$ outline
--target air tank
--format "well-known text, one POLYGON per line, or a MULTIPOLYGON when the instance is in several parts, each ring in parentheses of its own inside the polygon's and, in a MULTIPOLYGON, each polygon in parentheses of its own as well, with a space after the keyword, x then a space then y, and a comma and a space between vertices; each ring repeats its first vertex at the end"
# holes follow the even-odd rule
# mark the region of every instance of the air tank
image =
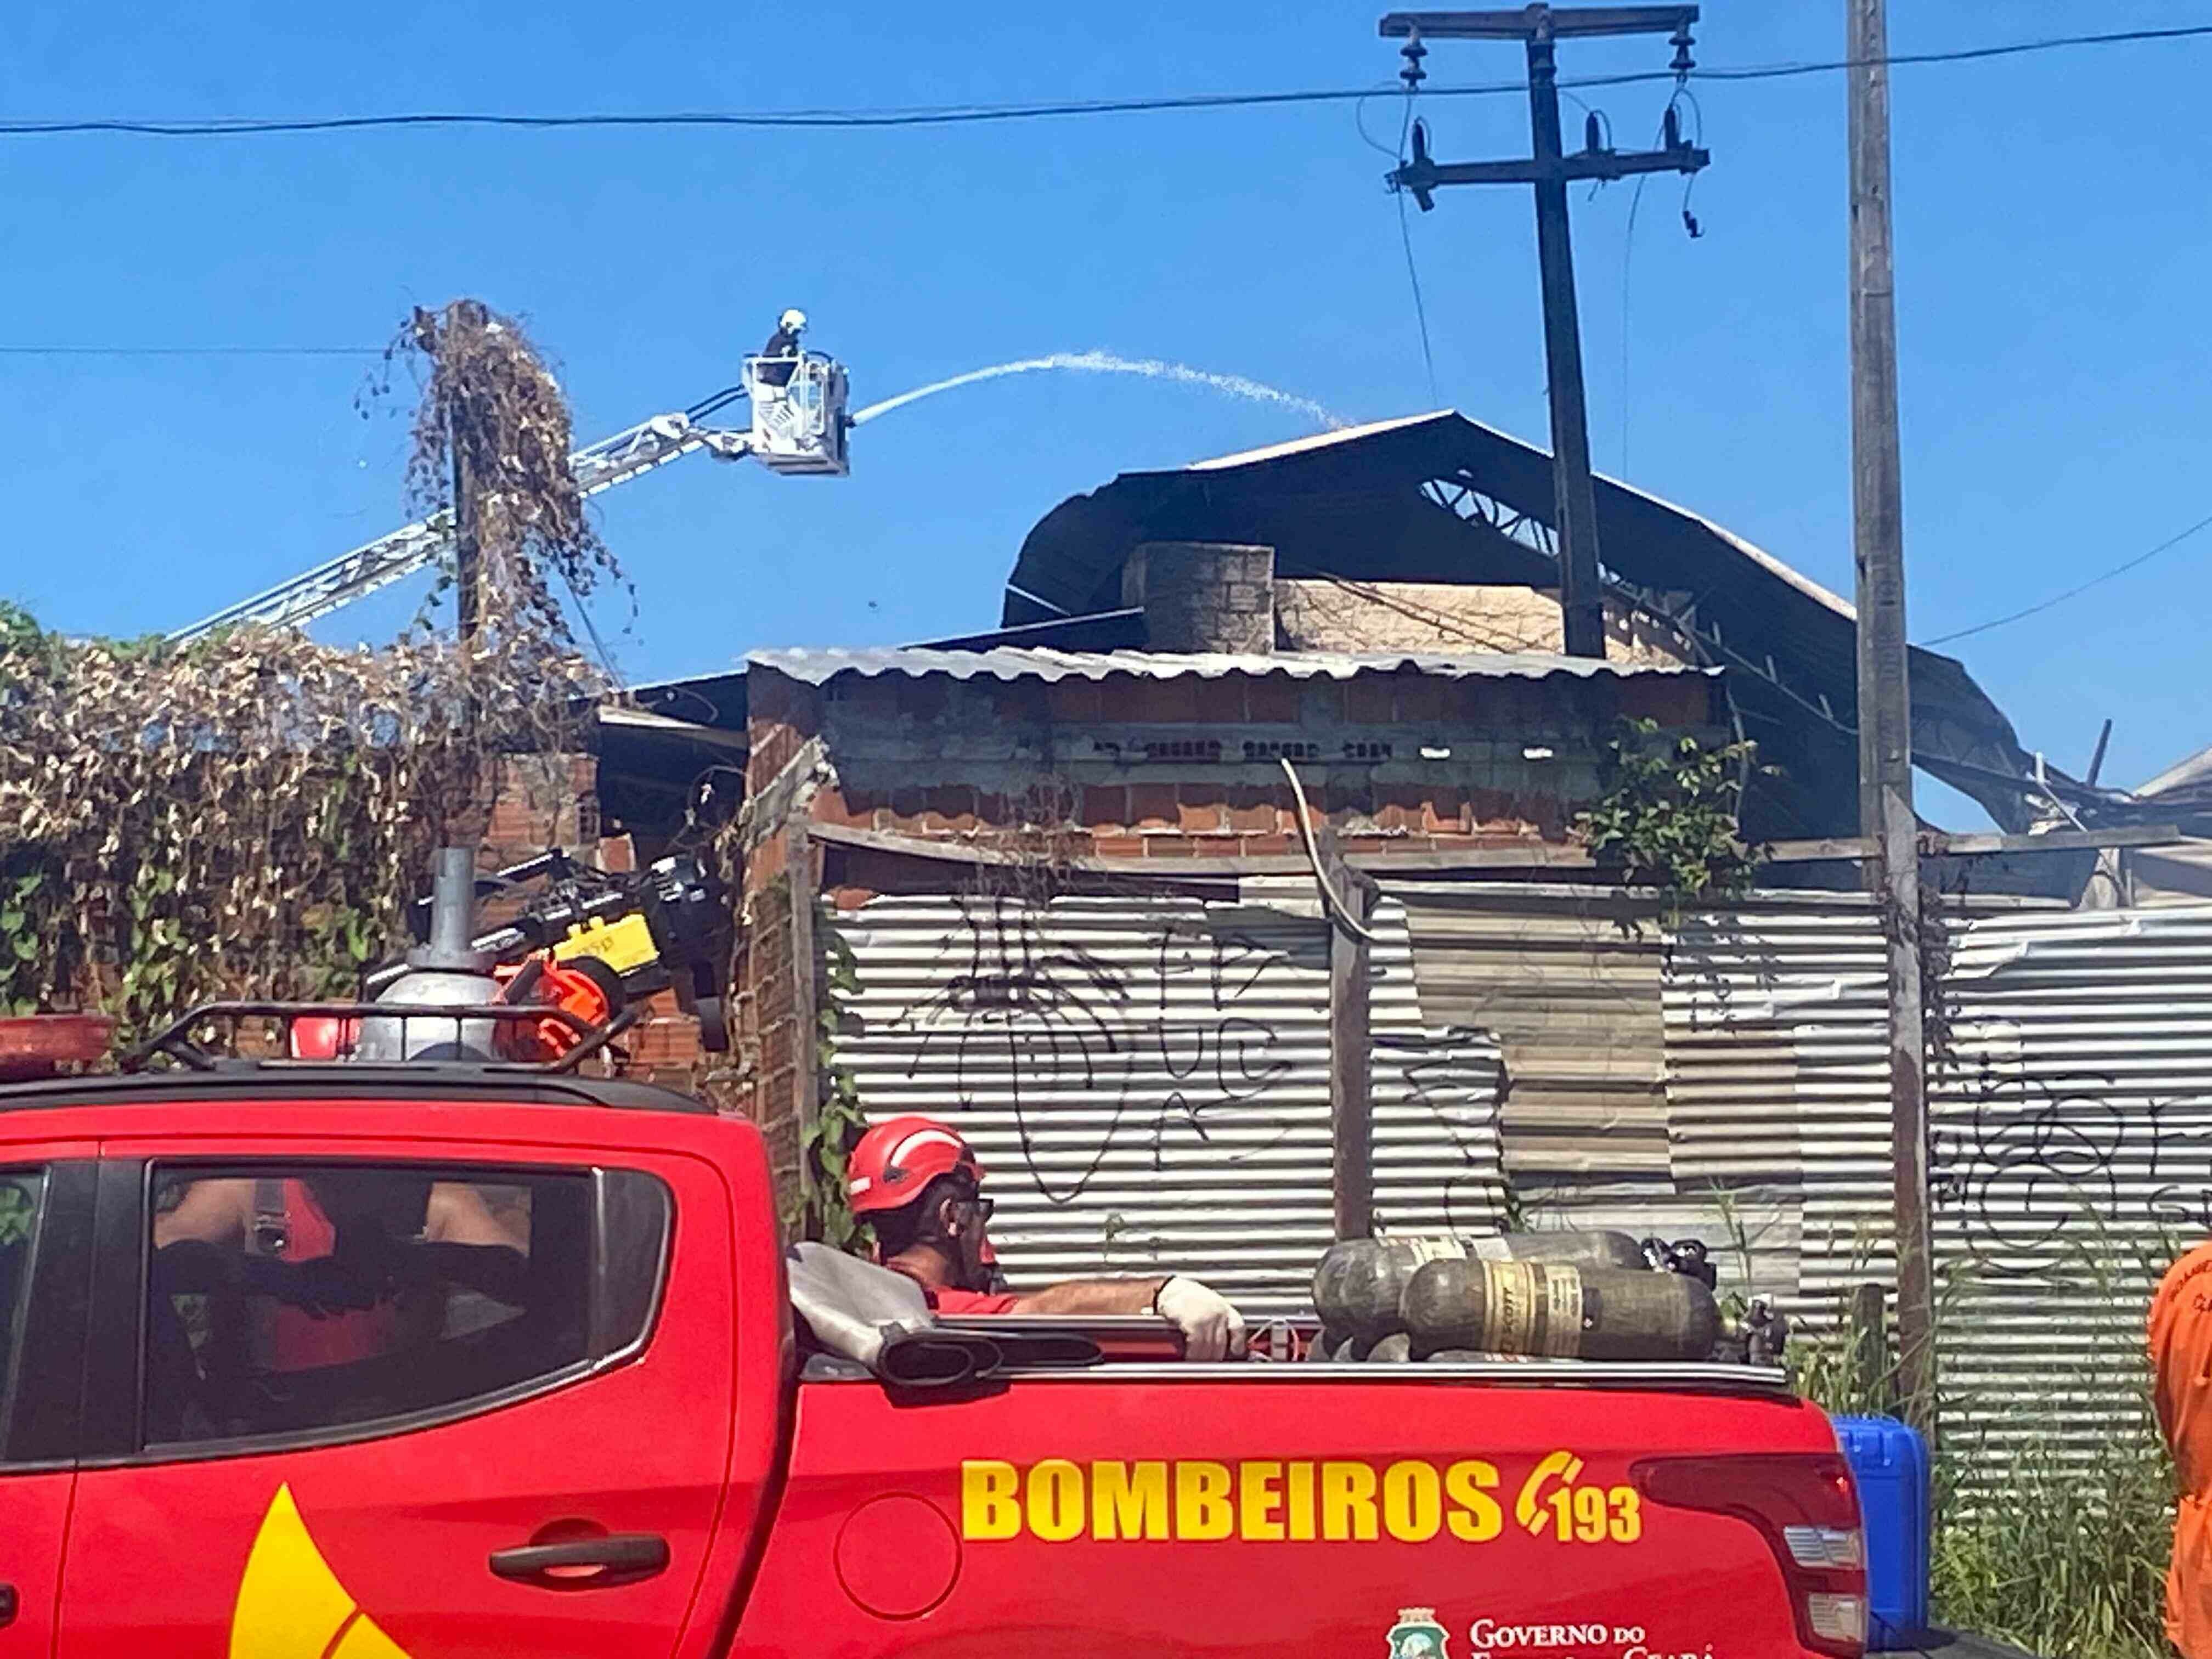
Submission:
POLYGON ((1487 1352, 1619 1360, 1704 1360, 1710 1358, 1721 1326, 1714 1296, 1701 1283, 1683 1274, 1556 1263, 1455 1259, 1430 1261, 1413 1271, 1402 1296, 1402 1316, 1417 1354, 1447 1349, 1479 1349, 1487 1352))
POLYGON ((1609 1231, 1555 1231, 1486 1236, 1423 1236, 1347 1240, 1333 1246, 1322 1258, 1314 1278, 1315 1304, 1325 1327, 1372 1340, 1403 1328, 1400 1305, 1406 1285, 1417 1269, 1427 1262, 1454 1260, 1562 1262, 1572 1265, 1641 1270, 1647 1267, 1640 1246, 1626 1233, 1609 1231))

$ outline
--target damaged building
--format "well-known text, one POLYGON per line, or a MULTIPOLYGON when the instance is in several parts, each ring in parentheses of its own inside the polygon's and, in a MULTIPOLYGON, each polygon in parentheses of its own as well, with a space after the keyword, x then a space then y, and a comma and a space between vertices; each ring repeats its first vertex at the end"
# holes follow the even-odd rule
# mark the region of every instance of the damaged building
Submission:
MULTIPOLYGON (((736 1051, 714 1070, 726 1099, 764 1122, 787 1188, 806 1181, 804 1143, 828 1101, 953 1116, 990 1165, 1008 1260, 1031 1275, 1192 1265, 1261 1310, 1294 1306, 1316 1247, 1344 1227, 1483 1227, 1515 1211, 1668 1232, 1711 1233, 1715 1191, 1732 1192, 1759 1230, 1742 1272, 1798 1306, 1824 1296, 1864 1218, 1852 1182, 1882 1178, 1886 1123, 1864 1076, 1863 994, 1881 942, 1858 872, 1854 616, 1847 603, 1708 520, 1620 483, 1598 483, 1607 646, 1604 661, 1562 657, 1544 453, 1454 413, 1383 422, 1165 471, 1127 474, 1052 510, 1018 551, 995 628, 900 649, 762 651, 732 672, 639 689, 602 724, 599 803, 647 856, 690 818, 736 814, 742 854, 736 1051), (1675 921, 1594 866, 1573 830, 1624 719, 1711 742, 1755 741, 1743 821, 1774 853, 1758 893, 1716 918, 1675 921), (1842 987, 1849 1042, 1807 1019, 1842 987), (1851 1115, 1824 1129, 1814 1107, 1832 1095, 1851 1115)), ((2028 939, 2134 889, 2125 860, 2202 819, 2203 765, 2131 794, 2072 778, 2032 753, 1959 662, 1913 653, 1915 758, 1988 810, 1997 832, 1930 840, 1929 869, 1960 939, 2028 939)), ((2092 952, 2083 975, 2130 971, 2092 952)), ((653 1038, 683 1062, 674 1020, 653 1038)))

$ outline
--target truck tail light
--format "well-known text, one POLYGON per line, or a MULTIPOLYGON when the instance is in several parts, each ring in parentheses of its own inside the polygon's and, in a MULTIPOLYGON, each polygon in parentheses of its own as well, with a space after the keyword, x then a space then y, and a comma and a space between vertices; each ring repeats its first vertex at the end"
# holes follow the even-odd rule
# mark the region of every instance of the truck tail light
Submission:
POLYGON ((1867 1589, 1861 1519, 1855 1486, 1846 1462, 1833 1454, 1740 1454, 1648 1459, 1633 1465, 1632 1479, 1648 1500, 1672 1507, 1729 1516, 1756 1527, 1770 1548, 1787 1587, 1800 1641, 1805 1647, 1837 1659, 1856 1659, 1863 1653, 1867 1624, 1867 1589))

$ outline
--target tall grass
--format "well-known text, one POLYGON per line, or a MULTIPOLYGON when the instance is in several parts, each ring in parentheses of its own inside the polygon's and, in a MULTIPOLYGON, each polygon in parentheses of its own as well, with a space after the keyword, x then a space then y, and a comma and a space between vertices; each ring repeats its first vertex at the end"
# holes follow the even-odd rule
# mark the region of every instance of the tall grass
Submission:
MULTIPOLYGON (((1997 1638, 2051 1659, 2166 1659, 2162 1602, 2173 1514, 2172 1468, 2139 1375, 2099 1378, 2111 1393, 2133 1393, 2138 1410, 2115 1414, 2112 1432, 2094 1445, 2062 1438, 2058 1425, 2081 1415, 2082 1396, 2009 1403, 2002 1412, 1966 1413, 1967 1398, 1948 1395, 1933 1464, 1930 1612, 1936 1625, 1997 1638)), ((1877 1331, 1869 1331, 1846 1303, 1832 1321, 1793 1337, 1790 1362, 1799 1391, 1834 1415, 1880 1415, 1895 1410, 1895 1357, 1877 1331)), ((1956 1285, 1938 1322, 1957 1330, 1972 1318, 1956 1285)))
POLYGON ((1999 1445, 1960 1435, 1946 1436, 1935 1463, 1938 1521, 1931 1544, 1931 1601, 1938 1623, 1997 1637, 2052 1659, 2164 1659, 2168 1651, 2162 1628, 2164 1577, 2171 1540, 2172 1480, 2165 1448, 2147 1413, 2099 1446, 2092 1457, 2069 1456, 2047 1431, 1999 1445), (1991 1485, 1985 1471, 2001 1466, 2002 1480, 1991 1485))

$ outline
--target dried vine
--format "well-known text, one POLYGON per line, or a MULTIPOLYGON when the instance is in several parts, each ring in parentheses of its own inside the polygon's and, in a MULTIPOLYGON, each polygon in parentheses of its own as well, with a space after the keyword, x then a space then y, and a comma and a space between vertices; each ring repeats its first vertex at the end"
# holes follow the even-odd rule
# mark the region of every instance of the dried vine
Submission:
POLYGON ((591 522, 568 461, 574 445, 571 416, 560 386, 516 321, 465 299, 435 312, 417 308, 386 351, 386 386, 394 366, 411 366, 422 383, 406 479, 410 506, 427 515, 454 512, 457 478, 466 477, 485 587, 503 599, 511 622, 534 629, 550 640, 569 638, 566 619, 550 580, 558 579, 581 607, 605 580, 625 584, 621 568, 591 522))
POLYGON ((429 363, 410 479, 428 478, 455 445, 495 458, 477 524, 485 575, 477 629, 467 641, 423 628, 377 651, 334 649, 292 633, 246 627, 187 644, 64 640, 18 609, 0 604, 0 1011, 85 1006, 114 1013, 128 1034, 213 994, 320 995, 343 988, 397 938, 434 845, 480 842, 506 756, 572 750, 602 681, 575 653, 544 573, 574 581, 615 568, 587 525, 568 463, 569 421, 556 389, 518 330, 483 312, 484 325, 410 329, 429 363))

